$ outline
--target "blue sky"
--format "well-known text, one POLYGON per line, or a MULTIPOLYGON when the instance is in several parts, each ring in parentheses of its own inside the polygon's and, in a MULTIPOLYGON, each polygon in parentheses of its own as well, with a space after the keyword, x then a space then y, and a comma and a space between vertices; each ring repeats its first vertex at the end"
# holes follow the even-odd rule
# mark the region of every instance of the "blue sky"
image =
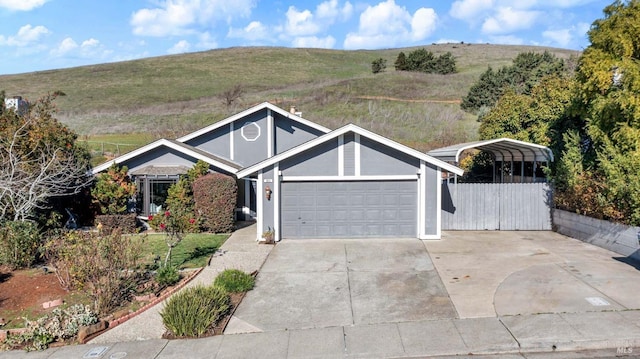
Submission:
POLYGON ((585 0, 467 0, 448 1, 432 0, 127 0, 0 0, 0 74, 20 73, 173 54, 239 46, 274 46, 343 49, 381 49, 449 42, 543 45, 580 50, 589 45, 586 32, 594 20, 603 17, 602 9, 613 1, 585 0))

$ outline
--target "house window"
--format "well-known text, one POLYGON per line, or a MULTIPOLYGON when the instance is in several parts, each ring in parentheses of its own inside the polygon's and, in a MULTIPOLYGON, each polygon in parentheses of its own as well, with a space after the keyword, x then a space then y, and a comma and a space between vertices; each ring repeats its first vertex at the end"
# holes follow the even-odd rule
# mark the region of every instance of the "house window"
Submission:
POLYGON ((157 176, 145 175, 143 176, 136 176, 136 182, 138 191, 136 201, 137 213, 144 216, 154 215, 163 211, 166 210, 165 202, 168 196, 168 191, 169 187, 177 182, 180 176, 157 176))

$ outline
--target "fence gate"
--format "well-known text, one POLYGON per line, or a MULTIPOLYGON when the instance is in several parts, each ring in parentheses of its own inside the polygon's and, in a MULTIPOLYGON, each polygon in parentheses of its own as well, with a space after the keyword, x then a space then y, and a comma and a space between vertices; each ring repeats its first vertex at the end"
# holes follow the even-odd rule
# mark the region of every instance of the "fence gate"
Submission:
POLYGON ((548 183, 461 183, 457 184, 443 183, 442 194, 442 230, 551 230, 551 201, 552 195, 551 188, 548 183))

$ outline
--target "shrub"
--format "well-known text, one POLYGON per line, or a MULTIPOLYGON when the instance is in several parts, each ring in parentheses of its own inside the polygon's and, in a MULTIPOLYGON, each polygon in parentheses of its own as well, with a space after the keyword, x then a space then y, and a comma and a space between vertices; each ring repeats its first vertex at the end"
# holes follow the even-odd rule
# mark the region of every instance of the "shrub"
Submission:
POLYGON ((234 213, 237 197, 237 185, 234 178, 226 175, 216 173, 203 176, 194 181, 193 188, 194 198, 197 212, 203 217, 203 225, 208 231, 216 233, 225 233, 229 232, 233 229, 234 221, 234 213))
POLYGON ((105 172, 99 174, 93 188, 91 190, 91 194, 93 198, 92 202, 96 204, 100 209, 101 214, 122 214, 127 212, 129 202, 136 192, 136 185, 131 180, 127 174, 128 170, 126 166, 118 167, 115 163, 105 172))
POLYGON ((375 74, 382 72, 386 69, 386 64, 387 60, 382 58, 378 58, 372 62, 372 73, 375 74))
POLYGON ((135 233, 138 231, 137 226, 137 220, 135 212, 130 214, 99 215, 95 219, 96 224, 100 224, 102 232, 107 234, 117 229, 124 233, 135 233))
POLYGON ((38 254, 38 250, 41 243, 39 227, 33 222, 11 221, 7 221, 1 224, 0 231, 0 264, 8 266, 12 268, 21 268, 28 267, 36 261, 38 254))
POLYGON ((180 279, 180 274, 178 270, 175 266, 169 265, 163 265, 157 270, 155 279, 158 284, 163 287, 171 286, 177 283, 180 279))
POLYGON ((222 316, 227 313, 230 308, 230 298, 228 293, 222 288, 215 286, 203 287, 205 286, 197 286, 183 290, 170 298, 161 312, 161 317, 166 328, 176 336, 181 337, 200 337, 215 326, 222 316))
POLYGON ((122 235, 120 231, 116 230, 107 235, 91 232, 70 231, 61 233, 52 237, 45 245, 45 251, 49 264, 56 269, 55 273, 64 289, 80 288, 85 290, 94 301, 94 310, 102 315, 107 313, 130 299, 131 290, 135 285, 135 268, 141 252, 141 241, 135 240, 130 236, 122 235))
POLYGON ((229 292, 236 293, 245 292, 254 288, 255 280, 253 276, 237 269, 227 269, 220 273, 216 278, 214 282, 214 286, 219 286, 223 288, 229 292))

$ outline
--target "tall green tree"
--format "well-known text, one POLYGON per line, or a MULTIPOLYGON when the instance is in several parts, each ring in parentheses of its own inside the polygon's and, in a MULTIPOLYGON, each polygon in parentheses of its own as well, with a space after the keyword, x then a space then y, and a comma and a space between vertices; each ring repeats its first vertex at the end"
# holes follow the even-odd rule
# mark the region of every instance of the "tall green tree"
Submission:
POLYGON ((564 61, 546 51, 542 53, 527 52, 518 54, 514 60, 512 65, 503 67, 496 71, 490 67, 482 74, 477 82, 473 84, 468 93, 462 100, 461 107, 465 111, 476 113, 484 107, 491 108, 496 102, 506 91, 510 90, 517 94, 530 94, 533 87, 542 79, 548 76, 561 76, 565 71, 564 61))
POLYGON ((578 98, 582 106, 581 111, 587 122, 586 129, 588 140, 592 142, 596 155, 591 164, 597 174, 602 175, 604 186, 602 195, 620 211, 627 222, 633 225, 640 225, 640 145, 640 56, 640 0, 618 1, 604 8, 604 18, 595 21, 588 33, 591 44, 584 51, 577 68, 578 98))

